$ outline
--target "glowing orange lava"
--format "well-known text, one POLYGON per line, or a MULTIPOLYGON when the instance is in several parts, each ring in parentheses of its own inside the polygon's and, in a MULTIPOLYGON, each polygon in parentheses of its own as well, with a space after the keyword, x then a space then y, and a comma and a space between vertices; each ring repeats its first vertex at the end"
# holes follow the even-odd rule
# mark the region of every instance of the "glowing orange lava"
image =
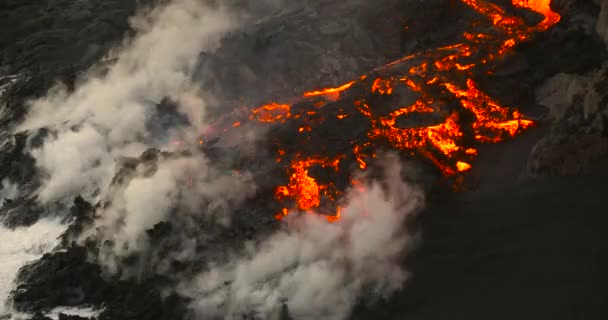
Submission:
MULTIPOLYGON (((337 173, 342 159, 350 156, 361 170, 368 168, 370 159, 375 157, 374 148, 379 141, 387 142, 395 149, 410 151, 429 160, 446 176, 470 170, 478 151, 472 143, 500 142, 533 125, 532 121, 526 119, 516 110, 502 106, 479 88, 473 79, 471 70, 509 54, 518 43, 530 39, 535 32, 544 31, 560 21, 560 15, 549 8, 550 0, 511 0, 515 7, 530 9, 544 16, 543 21, 534 26, 527 26, 522 18, 508 15, 502 7, 486 0, 460 0, 484 17, 495 27, 491 34, 470 31, 464 32, 460 42, 423 53, 410 55, 373 70, 373 82, 366 75, 338 87, 321 89, 304 93, 301 99, 322 99, 312 103, 315 109, 295 112, 289 104, 272 103, 254 108, 249 118, 264 123, 284 123, 290 119, 306 123, 297 127, 302 136, 313 129, 313 122, 307 122, 308 117, 315 117, 319 108, 325 106, 327 100, 338 100, 341 94, 355 86, 366 89, 366 95, 354 100, 356 112, 368 120, 371 127, 365 140, 351 142, 352 154, 334 158, 322 155, 287 154, 289 149, 278 146, 277 163, 288 163, 289 183, 276 188, 275 198, 286 206, 276 217, 280 219, 288 215, 292 209, 319 213, 324 198, 335 204, 333 212, 327 215, 327 220, 333 222, 340 218, 341 207, 337 204, 341 193, 333 183, 321 183, 310 175, 310 169, 315 166, 334 169, 337 173), (375 115, 373 101, 367 99, 370 95, 380 97, 391 97, 399 86, 419 94, 418 100, 411 104, 394 110, 387 115, 375 115), (415 127, 402 127, 398 125, 399 119, 415 113, 431 115, 441 114, 440 100, 451 99, 458 101, 461 109, 443 110, 445 115, 431 125, 415 127), (475 116, 471 123, 464 121, 460 115, 465 111, 475 116), (409 65, 406 71, 397 71, 406 61, 409 65), (378 72, 390 72, 390 75, 378 76, 378 72), (465 133, 473 132, 474 136, 468 138, 465 133), (446 97, 437 97, 438 92, 446 97)), ((335 117, 340 121, 353 115, 340 109, 335 117)), ((240 126, 241 122, 235 122, 234 127, 240 126)))
POLYGON ((374 82, 372 88, 372 92, 376 92, 384 95, 388 95, 392 93, 393 89, 392 90, 392 85, 390 80, 386 80, 379 78, 377 78, 374 82))
POLYGON ((457 170, 461 172, 469 170, 471 167, 471 165, 465 162, 460 161, 456 163, 457 167, 457 170))
POLYGON ((545 17, 541 23, 536 26, 537 30, 542 31, 546 30, 557 23, 561 20, 561 16, 557 13, 553 11, 550 7, 551 0, 513 0, 513 5, 524 8, 528 8, 541 14, 545 17))
POLYGON ((290 108, 291 110, 291 106, 287 104, 272 103, 259 107, 253 110, 250 119, 256 119, 261 122, 267 123, 282 122, 286 121, 291 115, 290 108))
MULTIPOLYGON (((333 159, 320 158, 316 159, 308 158, 307 159, 294 161, 291 165, 292 172, 288 185, 280 186, 276 189, 275 195, 278 200, 290 199, 294 199, 296 207, 300 210, 307 211, 312 210, 319 207, 322 196, 335 202, 340 194, 331 183, 323 185, 318 183, 315 179, 309 176, 309 170, 313 165, 318 165, 324 168, 330 167, 337 171, 341 159, 333 159)), ((281 213, 277 218, 287 215, 288 209, 284 208, 281 213)), ((336 220, 334 213, 334 217, 327 215, 329 221, 336 220)), ((338 206, 338 213, 340 209, 338 206)))
POLYGON ((330 95, 337 94, 349 88, 356 83, 356 81, 352 81, 350 82, 345 84, 339 87, 335 88, 327 88, 316 91, 313 91, 304 93, 304 96, 307 97, 317 96, 324 95, 330 95))

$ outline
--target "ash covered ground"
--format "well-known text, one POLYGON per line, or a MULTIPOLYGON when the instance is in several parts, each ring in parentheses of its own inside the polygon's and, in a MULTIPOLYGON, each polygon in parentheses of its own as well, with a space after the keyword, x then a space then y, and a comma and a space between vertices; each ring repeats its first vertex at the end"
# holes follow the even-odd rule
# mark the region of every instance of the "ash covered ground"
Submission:
POLYGON ((544 1, 407 1, 258 1, 78 1, 6 1, 0 4, 0 114, 1 246, 0 279, 1 319, 460 319, 606 319, 607 278, 605 179, 608 175, 608 98, 607 82, 608 1, 552 1, 551 7, 540 7, 544 1), (399 109, 417 107, 402 117, 399 109))

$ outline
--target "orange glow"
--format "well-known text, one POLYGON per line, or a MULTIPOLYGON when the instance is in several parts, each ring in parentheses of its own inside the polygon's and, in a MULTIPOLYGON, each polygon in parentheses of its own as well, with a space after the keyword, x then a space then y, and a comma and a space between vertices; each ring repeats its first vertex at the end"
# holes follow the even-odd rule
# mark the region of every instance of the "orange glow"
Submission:
POLYGON ((241 122, 235 122, 235 124, 234 122, 232 126, 235 127, 239 127, 241 124, 241 122))
POLYGON ((410 89, 416 92, 420 92, 422 89, 421 87, 412 80, 406 77, 402 77, 404 78, 400 78, 399 80, 404 82, 410 89))
MULTIPOLYGON (((366 159, 368 156, 362 152, 365 150, 363 149, 369 147, 369 143, 365 145, 355 145, 354 150, 353 148, 353 153, 355 156, 360 169, 362 169, 362 170, 367 168, 367 164, 366 159)), ((372 157, 374 156, 373 154, 372 157)))
POLYGON ((390 124, 388 121, 372 130, 369 134, 370 139, 386 138, 396 149, 416 149, 431 146, 441 151, 444 155, 449 156, 459 150, 457 143, 462 135, 457 120, 457 114, 452 114, 452 116, 448 117, 444 123, 434 126, 402 129, 390 124))
POLYGON ((477 119, 473 126, 476 135, 475 138, 483 142, 498 142, 504 139, 503 135, 513 136, 520 131, 533 125, 532 121, 523 119, 521 114, 516 111, 511 111, 507 108, 501 107, 487 95, 479 90, 473 80, 468 79, 467 84, 468 88, 465 90, 459 89, 454 85, 450 83, 444 83, 445 87, 457 97, 461 99, 463 107, 474 113, 477 119))
POLYGON ((390 95, 393 91, 391 82, 389 80, 385 80, 380 78, 377 78, 374 82, 372 88, 372 92, 376 92, 381 94, 384 95, 390 95))
POLYGON ((459 172, 463 172, 468 170, 471 169, 471 165, 465 162, 460 161, 456 164, 459 172))
POLYGON ((268 123, 279 122, 283 122, 292 115, 290 111, 291 106, 287 104, 270 103, 257 108, 253 109, 251 119, 256 119, 261 122, 268 123))
MULTIPOLYGON (((472 161, 478 156, 477 143, 495 143, 513 137, 534 124, 515 109, 503 106, 483 91, 473 79, 473 70, 482 66, 491 67, 488 62, 503 58, 520 43, 531 38, 535 32, 544 31, 560 21, 560 16, 549 7, 550 0, 511 0, 514 6, 532 10, 545 16, 541 23, 529 27, 522 18, 510 15, 502 7, 486 0, 460 0, 481 15, 481 19, 472 23, 473 30, 467 30, 455 43, 420 53, 409 55, 373 70, 391 71, 380 78, 374 72, 335 88, 326 88, 304 93, 297 101, 310 100, 310 109, 302 111, 292 110, 291 105, 273 102, 253 109, 249 118, 258 122, 281 124, 291 120, 297 120, 299 133, 311 131, 314 125, 324 120, 319 109, 331 107, 329 100, 339 100, 341 93, 356 86, 365 93, 354 98, 355 111, 341 108, 333 113, 339 121, 358 114, 365 118, 370 128, 366 135, 350 142, 348 149, 353 153, 329 157, 322 154, 306 155, 291 150, 291 146, 277 146, 277 163, 285 163, 289 182, 276 188, 275 198, 285 206, 276 217, 282 219, 294 210, 321 213, 322 203, 329 202, 334 205, 331 213, 326 216, 328 221, 333 222, 340 218, 341 208, 337 203, 342 195, 333 182, 321 182, 311 176, 309 170, 314 167, 330 168, 338 172, 348 165, 340 166, 344 159, 349 159, 361 170, 367 169, 375 156, 374 149, 382 142, 413 155, 418 155, 435 165, 443 175, 448 176, 473 169, 472 161), (399 86, 404 86, 417 94, 417 100, 406 106, 395 106, 391 111, 378 115, 374 104, 377 99, 368 99, 370 92, 385 96, 399 95, 399 86), (423 126, 409 127, 399 127, 400 119, 413 115, 429 117, 435 122, 423 126), (475 117, 469 121, 460 117, 464 109, 475 117), (447 107, 447 97, 454 99, 459 106, 447 107), (488 27, 478 28, 484 24, 494 25, 493 32, 487 34, 488 27), (409 62, 406 68, 395 69, 409 62)), ((232 126, 240 127, 240 121, 232 126)))
POLYGON ((550 7, 551 0, 513 0, 513 4, 519 7, 528 8, 544 16, 544 20, 540 24, 536 26, 537 30, 542 31, 546 30, 552 26, 558 23, 561 19, 560 15, 552 10, 550 7))
MULTIPOLYGON (((290 167, 291 176, 288 184, 277 188, 275 193, 278 200, 291 199, 295 202, 296 206, 299 210, 306 211, 312 210, 319 207, 322 197, 332 201, 336 201, 340 193, 332 183, 325 185, 320 185, 314 178, 309 176, 309 169, 313 166, 317 165, 325 168, 329 167, 337 171, 341 159, 313 158, 307 158, 305 159, 299 159, 293 162, 290 167)), ((336 212, 327 216, 329 220, 338 218, 329 218, 330 216, 339 217, 339 207, 337 207, 336 212)), ((285 208, 282 213, 289 212, 285 208)))
POLYGON ((335 88, 328 88, 304 93, 304 96, 307 97, 317 96, 324 95, 336 94, 346 90, 356 83, 356 81, 352 81, 350 82, 345 84, 339 87, 335 88))

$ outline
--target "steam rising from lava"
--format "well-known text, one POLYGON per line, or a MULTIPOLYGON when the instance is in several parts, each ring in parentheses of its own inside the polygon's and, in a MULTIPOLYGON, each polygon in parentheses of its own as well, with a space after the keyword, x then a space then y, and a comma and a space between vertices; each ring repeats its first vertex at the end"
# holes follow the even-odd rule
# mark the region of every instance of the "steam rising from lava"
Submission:
MULTIPOLYGON (((274 125, 301 123, 292 134, 306 136, 327 120, 321 114, 321 108, 330 108, 339 100, 351 101, 350 109, 335 111, 335 121, 348 121, 356 116, 362 118, 369 130, 343 148, 347 153, 335 155, 302 152, 299 145, 276 145, 276 163, 286 169, 286 180, 275 188, 275 198, 284 205, 277 218, 286 220, 281 230, 260 241, 251 243, 251 249, 231 261, 221 263, 198 275, 197 282, 184 281, 179 291, 195 299, 195 308, 204 316, 222 316, 254 310, 270 317, 285 299, 294 317, 340 319, 347 315, 361 293, 370 291, 378 295, 390 294, 402 285, 407 276, 400 260, 413 241, 403 224, 422 206, 422 193, 401 181, 402 169, 394 157, 385 162, 384 188, 372 181, 360 182, 380 146, 386 145, 428 159, 446 176, 469 170, 476 155, 478 143, 498 142, 515 135, 533 124, 516 110, 502 106, 481 90, 472 71, 491 71, 492 63, 507 54, 517 44, 558 22, 560 16, 549 9, 549 0, 514 0, 514 5, 531 9, 546 16, 540 24, 528 27, 520 18, 508 15, 502 8, 487 1, 462 0, 495 27, 484 34, 475 28, 464 33, 457 43, 400 59, 335 88, 322 88, 303 93, 298 102, 308 102, 309 108, 296 108, 296 104, 277 101, 253 108, 242 118, 233 119, 218 132, 242 132, 249 122, 274 125), (345 190, 332 181, 324 183, 312 175, 313 167, 319 167, 344 175, 350 175, 347 159, 359 167, 345 190), (404 90, 417 95, 416 101, 385 113, 378 112, 375 101, 398 96, 404 90), (410 114, 442 115, 439 122, 423 126, 403 126, 399 121, 410 114), (301 211, 325 214, 325 219, 313 214, 289 215, 301 211), (322 202, 331 202, 333 210, 322 210, 322 202), (463 119, 466 114, 473 115, 470 123, 463 119), (457 101, 457 107, 444 101, 457 101)), ((110 272, 121 272, 121 258, 145 250, 149 245, 146 232, 157 223, 168 220, 171 213, 184 207, 190 212, 197 210, 226 213, 256 190, 246 174, 235 174, 219 168, 193 149, 189 156, 173 158, 161 154, 153 161, 140 163, 118 173, 115 158, 140 152, 149 147, 162 147, 177 135, 181 141, 193 141, 197 147, 209 140, 197 136, 207 128, 204 124, 205 99, 190 78, 200 50, 213 51, 222 36, 235 27, 235 16, 223 8, 205 6, 195 0, 176 0, 133 21, 139 35, 114 54, 115 59, 106 74, 92 75, 77 86, 73 93, 59 87, 33 104, 26 121, 20 129, 34 130, 45 126, 51 132, 42 145, 31 152, 45 175, 39 195, 42 202, 49 203, 82 193, 101 202, 94 225, 83 234, 105 244, 108 239, 113 245, 100 249, 99 259, 110 272), (144 125, 154 117, 153 107, 166 96, 176 101, 180 112, 187 116, 190 127, 168 133, 160 139, 144 125)))
POLYGON ((150 147, 164 148, 176 136, 196 139, 196 133, 203 130, 205 107, 205 97, 191 79, 200 51, 214 51, 221 39, 238 25, 239 15, 220 5, 209 6, 199 0, 175 0, 133 19, 132 24, 137 32, 135 37, 109 55, 113 60, 104 74, 93 73, 81 81, 72 92, 60 86, 53 89, 44 98, 33 101, 25 122, 19 129, 35 133, 38 128, 47 128, 50 133, 44 138, 41 146, 33 147, 31 151, 43 175, 39 196, 40 202, 69 201, 77 194, 102 205, 96 216, 95 225, 85 232, 83 239, 90 236, 101 243, 113 243, 99 250, 99 260, 111 272, 118 272, 121 258, 148 248, 146 231, 159 222, 166 220, 170 212, 180 206, 207 212, 227 211, 230 205, 249 196, 253 187, 244 174, 237 175, 217 169, 200 153, 193 150, 191 155, 145 162, 134 167, 128 157, 137 156, 150 147), (188 127, 176 127, 160 136, 145 125, 157 117, 156 106, 165 98, 175 101, 179 112, 188 118, 188 127), (188 177, 193 172, 197 172, 196 180, 188 177))
POLYGON ((42 147, 32 151, 37 163, 47 175, 40 191, 40 198, 44 203, 83 192, 91 194, 94 189, 107 186, 114 173, 114 157, 141 153, 148 146, 160 146, 163 141, 152 135, 145 124, 154 118, 154 106, 167 96, 179 103, 180 111, 189 116, 189 121, 192 126, 188 131, 202 130, 198 125, 202 124, 205 102, 190 80, 200 50, 213 50, 224 35, 235 27, 237 18, 222 7, 210 8, 195 0, 175 0, 168 5, 133 19, 132 24, 138 33, 134 39, 115 51, 110 57, 116 60, 105 74, 93 74, 77 85, 75 92, 68 92, 65 88, 57 87, 42 99, 34 101, 26 120, 18 130, 33 130, 43 127, 50 129, 52 134, 46 138, 42 147))
POLYGON ((237 259, 216 267, 199 275, 194 282, 187 282, 182 285, 180 292, 194 299, 193 306, 201 317, 210 318, 227 315, 253 314, 262 319, 277 319, 283 302, 288 305, 290 315, 295 319, 344 319, 350 312, 362 292, 374 297, 385 297, 401 287, 408 275, 403 268, 402 258, 413 245, 416 240, 406 228, 407 219, 416 214, 423 204, 423 192, 403 182, 402 178, 410 168, 401 165, 397 155, 391 154, 381 160, 385 171, 382 185, 377 183, 361 184, 348 192, 348 202, 343 211, 342 218, 331 225, 318 215, 298 215, 286 218, 284 228, 260 243, 252 245, 248 251, 237 259))

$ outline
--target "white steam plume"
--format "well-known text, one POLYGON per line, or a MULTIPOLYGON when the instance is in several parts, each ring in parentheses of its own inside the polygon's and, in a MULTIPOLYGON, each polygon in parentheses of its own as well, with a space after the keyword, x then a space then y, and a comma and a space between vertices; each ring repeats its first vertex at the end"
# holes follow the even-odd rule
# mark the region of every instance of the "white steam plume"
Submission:
POLYGON ((83 233, 81 240, 91 237, 101 243, 113 243, 111 247, 104 246, 99 253, 99 261, 111 272, 119 272, 121 258, 145 250, 148 244, 147 231, 156 224, 169 218, 169 214, 179 206, 187 206, 190 212, 216 212, 228 209, 251 194, 254 185, 245 174, 238 176, 216 169, 200 153, 189 157, 162 159, 141 165, 121 183, 112 183, 113 178, 120 172, 121 166, 116 160, 125 156, 137 156, 150 147, 162 147, 175 136, 186 137, 197 143, 196 135, 203 131, 206 103, 205 95, 191 79, 200 52, 210 52, 216 49, 222 38, 241 23, 235 10, 213 1, 195 0, 172 0, 164 5, 133 18, 131 23, 136 32, 134 37, 109 54, 111 63, 103 74, 91 72, 70 91, 61 86, 54 87, 45 97, 32 102, 25 121, 17 130, 33 130, 47 127, 50 132, 41 145, 30 151, 43 175, 42 184, 39 191, 39 200, 44 204, 60 201, 68 202, 78 194, 89 200, 102 201, 105 207, 97 211, 95 224, 83 233), (187 117, 190 127, 158 137, 145 124, 156 115, 156 104, 166 97, 175 102, 180 112, 187 117))
POLYGON ((121 264, 120 259, 137 252, 145 252, 148 248, 148 237, 146 231, 151 229, 159 222, 172 220, 170 214, 180 214, 173 219, 187 219, 187 213, 214 215, 224 219, 229 219, 228 212, 256 190, 248 174, 230 174, 218 171, 201 156, 197 156, 172 159, 161 159, 146 163, 140 163, 131 177, 124 177, 124 181, 111 189, 108 195, 109 205, 100 212, 104 213, 96 220, 96 228, 83 235, 82 240, 93 235, 100 244, 109 239, 113 244, 111 248, 103 247, 100 251, 99 260, 109 273, 118 273, 121 264))
MULTIPOLYGON (((60 86, 50 91, 46 97, 33 102, 29 114, 19 130, 37 129, 43 127, 51 129, 54 134, 47 138, 43 146, 33 152, 38 165, 47 175, 40 190, 40 201, 49 202, 72 196, 76 193, 93 192, 92 187, 106 186, 114 173, 113 166, 115 157, 131 151, 141 152, 146 146, 141 143, 153 144, 155 138, 146 129, 146 122, 155 112, 154 105, 167 96, 178 102, 181 111, 190 116, 190 121, 194 126, 202 124, 205 103, 190 80, 199 52, 214 50, 222 36, 235 27, 237 18, 221 6, 209 7, 204 1, 190 0, 175 0, 131 21, 137 33, 135 38, 113 53, 115 60, 104 75, 91 75, 79 84, 72 93, 60 86)), ((200 127, 190 128, 194 135, 200 127)))
MULTIPOLYGON (((100 243, 111 240, 113 247, 100 249, 100 260, 110 272, 119 272, 122 257, 144 250, 148 244, 146 230, 158 223, 167 220, 176 206, 188 206, 190 212, 197 208, 206 212, 227 211, 253 191, 253 185, 247 177, 224 173, 199 156, 177 159, 159 159, 152 170, 143 162, 123 183, 107 188, 116 173, 114 158, 157 145, 154 137, 145 125, 155 112, 154 104, 166 97, 172 98, 189 118, 193 135, 202 130, 205 100, 190 79, 199 52, 213 50, 222 36, 236 26, 236 17, 220 7, 210 7, 197 0, 176 0, 133 21, 138 36, 113 54, 115 59, 106 74, 88 77, 72 93, 60 87, 34 102, 25 122, 19 129, 28 130, 46 127, 52 132, 41 147, 31 151, 38 165, 46 174, 38 198, 45 203, 73 197, 77 193, 90 196, 97 193, 108 205, 99 211, 95 225, 82 237, 93 236, 100 243), (191 184, 184 183, 187 171, 196 173, 191 184), (191 186, 196 192, 187 192, 186 186, 191 186)), ((177 291, 194 299, 193 307, 203 317, 221 317, 253 310, 268 318, 274 315, 284 299, 295 319, 341 319, 347 316, 361 294, 371 292, 376 296, 388 295, 401 287, 408 275, 401 262, 414 240, 404 225, 407 218, 417 212, 423 201, 422 192, 400 180, 401 167, 393 157, 387 164, 385 187, 373 183, 363 191, 352 190, 340 221, 330 224, 320 217, 310 215, 292 216, 282 229, 259 243, 230 263, 215 266, 192 281, 183 283, 177 291)))
POLYGON ((402 286, 408 275, 402 264, 402 259, 416 239, 406 230, 405 221, 423 206, 423 194, 419 189, 405 183, 400 179, 401 167, 395 157, 388 157, 384 189, 377 182, 361 190, 351 190, 350 200, 338 222, 331 224, 319 216, 306 214, 290 217, 283 229, 260 243, 251 246, 249 252, 229 263, 217 266, 181 286, 180 292, 194 299, 193 307, 198 314, 206 318, 219 318, 234 315, 254 313, 264 319, 276 318, 284 301, 294 319, 345 319, 361 294, 370 293, 377 297, 391 294, 402 286))

